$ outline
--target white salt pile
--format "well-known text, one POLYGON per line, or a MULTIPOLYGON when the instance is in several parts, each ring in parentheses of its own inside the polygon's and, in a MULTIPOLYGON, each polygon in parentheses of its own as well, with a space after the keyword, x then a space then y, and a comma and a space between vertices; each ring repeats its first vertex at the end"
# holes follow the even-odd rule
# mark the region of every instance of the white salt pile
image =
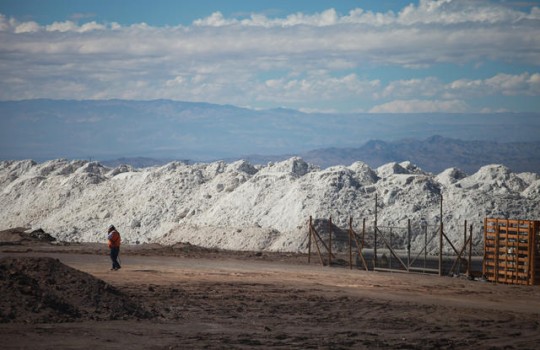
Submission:
POLYGON ((155 242, 166 244, 182 241, 202 246, 239 250, 305 251, 307 243, 307 223, 310 215, 317 219, 331 218, 337 226, 347 230, 350 216, 358 232, 364 217, 371 231, 375 217, 375 197, 378 197, 378 224, 386 226, 406 226, 409 218, 413 228, 413 249, 423 242, 419 226, 420 219, 425 218, 435 232, 439 222, 440 193, 443 197, 443 221, 446 234, 454 241, 462 241, 464 219, 475 226, 474 244, 480 244, 482 239, 481 227, 484 217, 507 217, 515 219, 540 219, 540 175, 531 173, 516 174, 502 165, 490 165, 469 176, 454 167, 436 175, 424 172, 409 162, 386 164, 374 170, 362 162, 320 170, 297 157, 282 162, 256 167, 244 161, 227 164, 223 162, 188 165, 176 161, 157 168, 134 169, 126 165, 111 169, 94 162, 58 160, 37 164, 32 161, 0 161, 0 221, 3 228, 19 227, 40 228, 64 241, 104 241, 106 228, 113 223, 123 234, 124 243, 155 242))

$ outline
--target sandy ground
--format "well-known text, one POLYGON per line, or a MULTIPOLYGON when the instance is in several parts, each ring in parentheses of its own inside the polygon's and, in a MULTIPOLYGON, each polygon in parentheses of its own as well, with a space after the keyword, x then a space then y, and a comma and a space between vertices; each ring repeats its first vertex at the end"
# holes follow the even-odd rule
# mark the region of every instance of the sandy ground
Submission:
POLYGON ((87 273, 113 286, 127 298, 138 303, 149 312, 150 317, 107 320, 78 320, 67 322, 25 323, 24 317, 8 323, 0 323, 0 336, 2 349, 37 348, 84 349, 102 347, 109 349, 187 349, 191 348, 230 349, 272 348, 297 349, 369 349, 380 348, 403 349, 540 349, 540 287, 500 285, 458 278, 414 274, 369 272, 344 266, 322 267, 314 258, 309 266, 306 256, 289 254, 222 252, 181 245, 174 247, 145 246, 123 247, 121 255, 123 269, 111 272, 106 245, 93 244, 53 245, 46 243, 27 243, 0 245, 0 258, 7 257, 53 257, 68 266, 87 273))

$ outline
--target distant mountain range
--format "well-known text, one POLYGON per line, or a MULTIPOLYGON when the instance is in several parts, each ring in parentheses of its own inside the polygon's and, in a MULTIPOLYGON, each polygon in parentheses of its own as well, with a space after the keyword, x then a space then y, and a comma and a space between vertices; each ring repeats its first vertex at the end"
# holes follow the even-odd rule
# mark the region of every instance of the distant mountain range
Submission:
POLYGON ((517 142, 503 143, 487 141, 467 141, 436 136, 423 140, 408 139, 392 142, 387 142, 378 140, 370 141, 357 148, 330 148, 311 151, 302 156, 305 160, 325 167, 338 164, 349 164, 360 159, 372 167, 376 167, 391 162, 399 162, 409 160, 424 170, 429 172, 438 173, 450 167, 456 167, 470 174, 476 172, 480 167, 490 164, 502 164, 510 168, 515 172, 533 172, 540 173, 540 142, 517 142))
MULTIPOLYGON (((376 167, 391 162, 410 161, 426 171, 437 173, 451 167, 456 167, 470 174, 475 172, 484 165, 493 164, 502 164, 510 168, 515 172, 531 172, 540 173, 540 142, 515 142, 503 143, 487 141, 467 141, 443 137, 436 135, 423 140, 411 139, 406 139, 390 142, 378 140, 372 140, 357 148, 326 148, 314 150, 298 155, 308 162, 318 165, 322 168, 337 165, 349 165, 357 161, 363 161, 371 167, 376 167)), ((128 164, 138 168, 163 165, 173 160, 171 159, 159 159, 140 157, 101 161, 102 164, 112 167, 122 164, 128 164)), ((285 160, 296 155, 290 154, 269 156, 253 155, 223 159, 229 163, 243 158, 253 164, 263 164, 285 160)), ((185 163, 192 163, 195 161, 181 160, 185 163)))
MULTIPOLYGON (((308 113, 287 109, 256 110, 227 105, 166 100, 137 101, 133 100, 42 100, 0 101, 0 160, 31 159, 39 161, 62 158, 73 159, 115 159, 125 157, 143 157, 151 159, 191 159, 205 161, 243 157, 247 155, 265 155, 253 158, 259 162, 284 159, 281 155, 299 155, 324 166, 361 159, 376 165, 386 161, 408 158, 435 170, 441 169, 441 165, 462 165, 467 169, 473 169, 481 162, 502 161, 518 169, 531 168, 529 164, 539 163, 527 143, 540 141, 540 113, 412 113, 390 114, 356 113, 308 113), (438 134, 447 139, 427 139, 438 134), (476 140, 488 142, 475 144, 476 140)), ((151 165, 153 161, 138 159, 139 164, 151 165)))

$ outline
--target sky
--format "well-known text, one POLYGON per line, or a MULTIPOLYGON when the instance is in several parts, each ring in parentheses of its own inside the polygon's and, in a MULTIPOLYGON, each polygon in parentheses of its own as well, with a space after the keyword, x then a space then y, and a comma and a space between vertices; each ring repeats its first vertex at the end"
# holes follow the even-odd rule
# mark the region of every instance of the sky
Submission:
POLYGON ((0 5, 0 100, 7 101, 44 98, 85 100, 108 99, 146 100, 162 99, 232 105, 255 109, 289 108, 305 112, 352 113, 439 113, 540 112, 540 1, 482 0, 361 1, 273 0, 230 1, 118 0, 1 0, 0 5))

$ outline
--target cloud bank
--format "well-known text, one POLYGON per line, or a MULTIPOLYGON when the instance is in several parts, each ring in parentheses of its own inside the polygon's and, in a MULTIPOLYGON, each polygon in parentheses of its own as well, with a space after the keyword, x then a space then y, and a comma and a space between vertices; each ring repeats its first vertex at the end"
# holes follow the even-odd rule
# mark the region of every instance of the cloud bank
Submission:
POLYGON ((123 26, 117 23, 78 22, 73 20, 43 24, 32 21, 22 21, 0 14, 0 100, 13 100, 43 98, 68 99, 168 99, 217 103, 262 108, 284 106, 297 109, 349 112, 474 112, 503 110, 516 111, 539 111, 540 86, 540 8, 534 7, 527 11, 488 1, 432 1, 425 0, 395 12, 377 13, 358 8, 341 15, 332 8, 315 14, 295 13, 278 19, 255 13, 243 18, 227 18, 217 11, 186 26, 151 26, 141 22, 123 26))

